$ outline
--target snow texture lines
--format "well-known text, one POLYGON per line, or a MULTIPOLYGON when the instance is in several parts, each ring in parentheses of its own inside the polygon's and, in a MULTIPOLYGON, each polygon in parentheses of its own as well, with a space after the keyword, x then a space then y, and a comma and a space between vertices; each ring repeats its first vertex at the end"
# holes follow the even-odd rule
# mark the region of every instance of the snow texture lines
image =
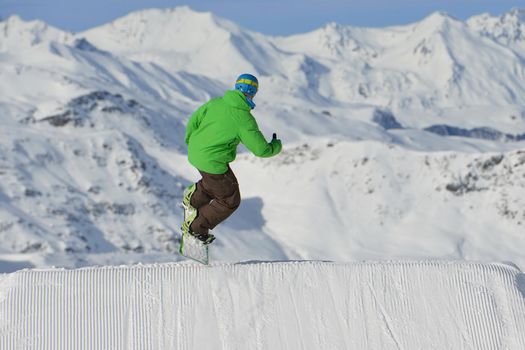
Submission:
POLYGON ((314 262, 250 263, 204 266, 186 263, 177 263, 77 269, 26 270, 0 276, 0 349, 84 350, 110 349, 114 350, 151 349, 350 349, 510 349, 520 350, 525 348, 525 298, 522 292, 523 276, 518 269, 507 265, 460 262, 419 262, 334 263, 314 262))

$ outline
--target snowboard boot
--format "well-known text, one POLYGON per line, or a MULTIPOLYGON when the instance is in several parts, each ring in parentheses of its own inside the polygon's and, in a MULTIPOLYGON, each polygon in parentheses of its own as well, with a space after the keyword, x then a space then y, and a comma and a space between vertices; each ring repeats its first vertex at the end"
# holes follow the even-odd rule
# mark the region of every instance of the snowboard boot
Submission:
POLYGON ((205 245, 211 244, 215 239, 215 236, 211 234, 199 234, 195 233, 190 230, 190 234, 197 238, 199 240, 205 245))
POLYGON ((185 215, 185 219, 183 223, 181 228, 184 236, 184 234, 190 235, 196 238, 204 244, 206 245, 211 243, 215 240, 215 236, 211 234, 200 234, 192 231, 191 229, 191 225, 197 216, 198 213, 196 209, 192 208, 194 209, 189 211, 190 214, 187 218, 185 215))
POLYGON ((198 213, 197 209, 190 204, 191 198, 196 189, 196 184, 194 184, 185 189, 184 193, 183 202, 182 204, 184 209, 184 219, 181 228, 184 233, 190 233, 190 227, 192 223, 195 219, 197 217, 198 213))
POLYGON ((198 214, 198 210, 190 204, 191 198, 196 189, 196 183, 187 188, 184 192, 183 204, 184 210, 184 220, 181 228, 183 233, 184 234, 188 234, 193 236, 202 242, 207 245, 211 243, 215 240, 215 236, 211 234, 200 234, 196 233, 191 230, 191 225, 196 218, 198 214))
POLYGON ((196 218, 198 213, 197 209, 190 204, 191 200, 191 196, 192 196, 196 189, 196 184, 192 184, 192 185, 185 189, 183 199, 184 217, 183 222, 181 228, 184 233, 190 233, 190 228, 191 224, 196 218))
POLYGON ((191 208, 196 209, 191 206, 191 198, 196 189, 196 184, 192 184, 192 185, 188 187, 184 190, 183 199, 183 206, 185 210, 191 207, 191 208))
POLYGON ((215 236, 211 234, 200 234, 192 231, 191 228, 191 224, 195 219, 196 215, 192 218, 194 219, 185 220, 181 228, 183 233, 183 235, 189 235, 194 237, 206 245, 210 244, 215 240, 215 236))

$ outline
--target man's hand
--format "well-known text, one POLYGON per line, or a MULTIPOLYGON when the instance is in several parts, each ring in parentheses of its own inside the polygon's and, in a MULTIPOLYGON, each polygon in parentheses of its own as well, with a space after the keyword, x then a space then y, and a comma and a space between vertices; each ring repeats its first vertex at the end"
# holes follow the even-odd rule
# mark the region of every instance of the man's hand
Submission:
POLYGON ((279 153, 282 149, 282 145, 281 140, 277 139, 277 137, 276 133, 273 133, 273 135, 271 143, 273 146, 277 151, 276 153, 279 153))

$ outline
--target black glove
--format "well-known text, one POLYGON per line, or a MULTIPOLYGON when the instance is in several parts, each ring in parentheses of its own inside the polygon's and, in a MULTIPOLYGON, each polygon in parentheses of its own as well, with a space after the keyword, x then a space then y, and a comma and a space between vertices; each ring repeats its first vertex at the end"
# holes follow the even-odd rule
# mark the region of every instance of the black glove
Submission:
POLYGON ((276 133, 273 133, 273 135, 271 143, 274 148, 274 150, 278 150, 274 153, 276 154, 280 152, 281 152, 282 148, 282 144, 281 140, 277 139, 277 137, 276 133))

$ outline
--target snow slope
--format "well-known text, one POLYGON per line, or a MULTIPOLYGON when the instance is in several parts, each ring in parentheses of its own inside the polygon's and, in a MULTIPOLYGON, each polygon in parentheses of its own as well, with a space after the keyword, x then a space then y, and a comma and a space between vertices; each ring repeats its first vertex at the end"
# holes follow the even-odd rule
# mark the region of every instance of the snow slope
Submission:
POLYGON ((327 259, 345 261, 360 259, 441 258, 512 261, 524 268, 523 249, 524 202, 525 92, 524 87, 523 14, 518 9, 498 18, 482 15, 464 23, 439 12, 411 25, 379 29, 359 28, 330 24, 313 32, 282 38, 253 33, 212 14, 181 7, 170 10, 144 10, 82 33, 66 33, 38 21, 26 22, 15 16, 0 22, 0 235, 0 271, 9 271, 32 266, 77 266, 175 260, 182 211, 179 205, 184 187, 199 178, 197 172, 187 163, 183 132, 189 115, 204 101, 222 94, 240 72, 246 70, 259 75, 262 83, 254 113, 265 136, 277 132, 286 150, 276 159, 258 160, 243 152, 232 165, 239 178, 243 199, 241 209, 215 231, 219 237, 212 251, 212 259, 231 262, 246 260, 327 259))
MULTIPOLYGON (((262 197, 261 215, 267 219, 261 229, 284 247, 288 257, 294 259, 327 259, 337 261, 352 259, 397 259, 432 256, 442 258, 502 261, 510 260, 521 266, 525 266, 522 241, 525 224, 525 154, 522 150, 505 153, 474 154, 455 152, 424 153, 406 150, 399 146, 370 142, 353 143, 345 141, 311 142, 287 148, 281 156, 268 160, 256 159, 246 153, 234 167, 240 179, 253 179, 241 182, 241 188, 248 205, 262 197)), ((224 228, 218 228, 218 232, 226 236, 236 225, 227 223, 224 228)))
POLYGON ((289 262, 285 263, 251 263, 206 267, 190 264, 166 264, 95 268, 75 270, 28 270, 0 276, 0 347, 7 350, 16 348, 49 350, 72 349, 130 349, 360 349, 500 349, 519 350, 525 348, 525 275, 508 265, 452 262, 363 263, 341 264, 315 262, 289 262))

